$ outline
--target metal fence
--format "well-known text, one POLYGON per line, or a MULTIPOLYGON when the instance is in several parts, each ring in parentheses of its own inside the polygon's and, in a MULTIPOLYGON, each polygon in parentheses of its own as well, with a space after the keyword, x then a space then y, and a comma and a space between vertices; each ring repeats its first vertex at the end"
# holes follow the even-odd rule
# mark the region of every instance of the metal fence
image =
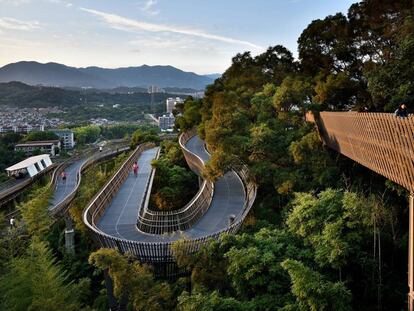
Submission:
MULTIPOLYGON (((153 211, 148 208, 152 180, 156 169, 152 169, 152 175, 147 184, 145 196, 138 214, 137 225, 138 229, 146 233, 155 234, 160 234, 171 233, 177 231, 183 231, 192 227, 207 211, 211 203, 214 192, 214 183, 205 179, 203 180, 197 193, 190 202, 180 209, 173 211, 153 211)), ((204 161, 185 147, 189 139, 196 135, 196 131, 192 130, 181 135, 179 139, 180 146, 190 167, 200 176, 204 167, 204 161)))
MULTIPOLYGON (((86 208, 83 215, 83 220, 90 231, 96 243, 101 247, 112 248, 116 249, 123 253, 129 253, 142 262, 158 263, 162 263, 174 261, 174 259, 171 247, 174 242, 166 242, 162 241, 156 242, 143 242, 123 239, 111 236, 101 231, 97 226, 98 221, 125 180, 128 174, 133 162, 142 151, 150 147, 147 145, 140 145, 131 156, 118 171, 108 182, 86 208)), ((235 221, 226 228, 196 239, 184 239, 183 241, 186 253, 190 253, 195 252, 203 245, 211 239, 216 239, 221 235, 225 233, 235 233, 240 227, 251 208, 255 199, 257 190, 256 184, 250 176, 246 166, 241 166, 234 169, 243 182, 246 195, 244 205, 239 215, 236 216, 235 221)), ((198 170, 198 164, 194 165, 198 170)))
MULTIPOLYGON (((106 159, 111 158, 117 155, 130 149, 129 147, 118 148, 118 149, 114 151, 110 150, 105 152, 100 152, 93 155, 86 159, 82 164, 77 172, 77 182, 75 187, 62 201, 55 205, 49 208, 49 211, 53 217, 54 216, 60 214, 65 211, 68 206, 75 197, 81 182, 82 177, 82 173, 86 170, 91 166, 106 159)), ((80 157, 76 157, 69 160, 61 164, 53 173, 50 186, 55 188, 59 177, 62 171, 67 167, 72 164, 81 159, 80 157)))

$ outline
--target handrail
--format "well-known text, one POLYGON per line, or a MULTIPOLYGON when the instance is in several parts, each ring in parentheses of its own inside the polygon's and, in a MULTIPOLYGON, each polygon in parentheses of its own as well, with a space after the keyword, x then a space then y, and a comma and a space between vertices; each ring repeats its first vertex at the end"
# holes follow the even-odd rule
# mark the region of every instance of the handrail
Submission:
MULTIPOLYGON (((177 231, 183 231, 190 228, 203 216, 210 206, 214 192, 214 183, 203 178, 201 186, 195 196, 183 207, 174 211, 151 211, 148 207, 149 200, 143 200, 139 210, 137 222, 137 227, 140 231, 151 234, 160 234, 171 233, 177 231)), ((190 139, 196 135, 196 129, 180 134, 179 143, 181 148, 190 167, 200 176, 204 167, 204 162, 200 157, 188 150, 185 146, 190 139)), ((153 168, 151 176, 147 184, 145 196, 149 198, 150 194, 149 183, 152 179, 155 173, 153 168)))
MULTIPOLYGON (((98 221, 127 177, 132 163, 131 159, 137 156, 145 148, 141 144, 125 162, 117 172, 106 184, 96 196, 88 205, 83 214, 83 221, 91 233, 96 243, 102 247, 114 248, 123 253, 130 253, 142 262, 149 262, 153 263, 160 262, 174 262, 172 247, 173 241, 163 241, 162 236, 158 242, 149 242, 129 240, 112 236, 107 234, 97 227, 98 221), (127 171, 124 166, 129 166, 127 171)), ((254 181, 250 176, 249 172, 246 166, 242 166, 233 168, 243 182, 245 189, 245 201, 239 217, 227 227, 220 230, 199 238, 184 240, 185 250, 188 254, 196 251, 211 239, 216 239, 221 235, 227 233, 235 233, 240 227, 251 208, 255 199, 257 191, 257 187, 254 181)))
POLYGON ((92 228, 96 228, 96 223, 100 218, 104 211, 103 209, 110 201, 112 199, 128 176, 134 162, 143 151, 148 149, 154 146, 154 144, 147 143, 138 146, 112 177, 108 180, 96 196, 92 200, 88 205, 84 212, 83 216, 84 222, 88 227, 92 228), (91 208, 93 210, 91 213, 91 208))
MULTIPOLYGON (((117 150, 112 150, 96 154, 92 156, 85 160, 82 164, 77 172, 77 182, 75 187, 63 200, 59 202, 55 205, 49 208, 49 211, 53 216, 58 214, 65 210, 66 207, 71 203, 75 196, 81 183, 82 174, 87 168, 96 163, 101 161, 106 158, 119 154, 130 149, 129 147, 124 147, 117 150)), ((76 161, 75 159, 71 159, 71 161, 69 161, 60 167, 55 171, 51 182, 51 186, 55 188, 58 177, 60 173, 63 169, 76 161)))

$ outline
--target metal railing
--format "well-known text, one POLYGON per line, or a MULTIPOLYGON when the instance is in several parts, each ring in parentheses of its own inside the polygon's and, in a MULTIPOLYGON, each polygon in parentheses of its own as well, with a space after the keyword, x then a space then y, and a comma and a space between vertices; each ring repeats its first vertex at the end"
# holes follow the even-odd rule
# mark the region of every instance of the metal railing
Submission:
MULTIPOLYGON (((151 211, 148 207, 152 181, 156 170, 154 168, 151 173, 151 177, 148 181, 144 198, 141 203, 137 221, 137 227, 140 231, 151 234, 160 234, 171 233, 177 231, 183 231, 190 228, 206 213, 210 206, 214 192, 214 183, 204 179, 197 193, 188 204, 178 210, 172 211, 151 211)), ((192 130, 181 135, 179 139, 179 143, 189 166, 200 176, 204 167, 204 161, 185 147, 186 143, 196 134, 196 130, 192 130)))
MULTIPOLYGON (((174 258, 171 246, 175 242, 163 241, 160 235, 160 242, 148 242, 129 240, 118 238, 105 233, 96 226, 100 218, 127 177, 133 162, 136 158, 143 150, 148 149, 148 146, 140 145, 131 156, 118 171, 108 182, 87 207, 83 214, 83 221, 90 231, 95 242, 101 247, 112 248, 116 249, 123 253, 129 253, 141 261, 155 263, 160 262, 164 263, 174 261, 174 258)), ((227 233, 235 233, 240 227, 251 208, 255 199, 257 191, 256 184, 250 176, 246 166, 242 166, 234 169, 241 179, 245 188, 245 201, 242 209, 235 221, 223 229, 195 239, 184 239, 183 241, 186 253, 190 253, 195 252, 203 245, 211 239, 216 239, 221 235, 227 233)))
MULTIPOLYGON (((52 216, 59 214, 65 211, 68 206, 72 201, 76 195, 81 182, 83 172, 93 165, 104 160, 115 156, 130 149, 129 147, 123 147, 116 150, 108 150, 110 151, 96 153, 95 155, 91 156, 84 161, 77 172, 77 181, 75 186, 73 190, 61 201, 55 205, 50 207, 49 210, 52 216)), ((67 167, 72 164, 81 159, 79 156, 63 163, 54 171, 52 177, 50 186, 55 188, 59 177, 62 171, 67 167)))

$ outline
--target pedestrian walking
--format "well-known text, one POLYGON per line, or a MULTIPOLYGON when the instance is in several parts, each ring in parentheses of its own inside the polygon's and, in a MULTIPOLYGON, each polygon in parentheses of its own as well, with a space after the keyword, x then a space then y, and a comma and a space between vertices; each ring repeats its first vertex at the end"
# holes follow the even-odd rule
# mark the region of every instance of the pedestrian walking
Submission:
POLYGON ((401 104, 397 109, 394 114, 396 114, 394 115, 401 118, 405 118, 408 117, 408 113, 407 108, 405 104, 401 104))
POLYGON ((10 220, 10 228, 15 228, 16 222, 15 224, 15 219, 12 217, 10 220))
POLYGON ((138 171, 139 166, 138 166, 137 162, 134 162, 133 166, 133 170, 135 177, 137 177, 138 171))
POLYGON ((61 175, 62 179, 62 182, 65 183, 67 178, 67 175, 65 171, 62 171, 61 175))

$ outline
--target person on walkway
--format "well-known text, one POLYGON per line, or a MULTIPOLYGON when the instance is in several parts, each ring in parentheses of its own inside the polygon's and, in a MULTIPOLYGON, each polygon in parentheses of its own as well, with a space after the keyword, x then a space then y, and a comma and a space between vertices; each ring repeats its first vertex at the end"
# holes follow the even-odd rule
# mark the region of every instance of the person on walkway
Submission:
POLYGON ((139 169, 137 162, 134 162, 133 166, 133 170, 135 177, 137 177, 138 171, 138 167, 139 169))
POLYGON ((10 228, 15 228, 16 225, 15 220, 13 217, 10 219, 10 228))
POLYGON ((405 104, 401 104, 395 112, 395 116, 402 118, 404 118, 408 117, 408 113, 407 108, 405 104))
POLYGON ((62 171, 61 175, 63 183, 65 183, 67 178, 67 175, 65 171, 62 171))

